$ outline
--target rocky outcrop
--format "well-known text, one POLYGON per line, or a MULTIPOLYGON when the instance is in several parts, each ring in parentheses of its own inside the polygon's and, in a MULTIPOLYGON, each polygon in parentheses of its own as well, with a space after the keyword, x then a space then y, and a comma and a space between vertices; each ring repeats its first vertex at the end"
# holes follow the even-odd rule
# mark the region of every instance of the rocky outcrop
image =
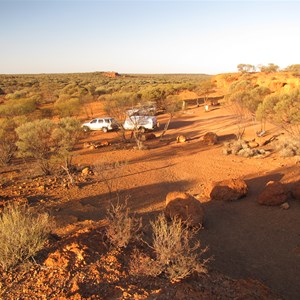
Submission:
POLYGON ((170 192, 166 197, 166 203, 165 214, 167 218, 179 217, 182 221, 186 222, 187 221, 190 226, 202 226, 204 221, 204 209, 200 201, 199 201, 191 195, 187 193, 179 192, 170 192))
POLYGON ((274 206, 278 206, 286 202, 288 198, 288 194, 284 186, 281 182, 277 181, 269 181, 263 191, 260 193, 257 199, 257 202, 262 205, 274 206))

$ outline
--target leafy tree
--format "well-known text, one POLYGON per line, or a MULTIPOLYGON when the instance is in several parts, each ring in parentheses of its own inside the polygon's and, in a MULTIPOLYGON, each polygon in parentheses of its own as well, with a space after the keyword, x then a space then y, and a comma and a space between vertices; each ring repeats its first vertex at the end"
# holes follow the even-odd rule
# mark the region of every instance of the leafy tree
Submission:
POLYGON ((56 164, 60 165, 68 174, 70 177, 70 169, 72 165, 72 157, 73 159, 72 151, 75 145, 81 137, 81 125, 79 121, 73 118, 67 117, 62 119, 61 119, 53 130, 51 137, 53 141, 53 150, 52 148, 53 153, 52 160, 56 164))
POLYGON ((261 72, 271 73, 278 72, 279 70, 279 66, 272 63, 269 63, 268 66, 260 65, 259 68, 261 72))
POLYGON ((242 138, 245 130, 245 123, 249 117, 252 117, 256 115, 256 112, 259 106, 263 101, 265 97, 272 92, 267 88, 256 85, 249 80, 241 80, 232 84, 229 89, 230 93, 225 97, 226 102, 227 100, 228 107, 233 113, 238 121, 236 123, 238 128, 237 133, 238 139, 242 138))
POLYGON ((63 162, 64 168, 69 168, 71 160, 71 155, 70 153, 80 136, 80 125, 78 121, 71 118, 60 119, 58 124, 46 119, 33 121, 34 122, 28 122, 18 127, 16 131, 19 138, 17 145, 22 156, 35 158, 41 169, 45 175, 50 174, 52 170, 52 163, 63 162))
POLYGON ((263 102, 259 106, 257 112, 257 117, 261 119, 266 119, 278 125, 295 137, 299 139, 300 131, 300 88, 296 88, 288 92, 272 94, 266 97, 263 102))
POLYGON ((151 86, 141 91, 142 97, 144 100, 145 101, 151 102, 155 102, 159 110, 161 109, 165 109, 165 101, 166 97, 174 92, 170 86, 166 87, 162 85, 154 87, 151 86))
POLYGON ((252 71, 253 73, 255 70, 255 66, 250 64, 238 64, 237 67, 238 71, 242 73, 247 73, 252 71))
POLYGON ((214 93, 215 85, 211 80, 206 80, 202 82, 201 82, 196 90, 199 95, 204 97, 204 102, 207 103, 208 101, 209 96, 213 91, 214 93))
POLYGON ((162 139, 165 134, 166 133, 173 118, 175 113, 181 109, 181 102, 179 96, 175 95, 169 95, 168 97, 164 99, 164 106, 166 110, 166 112, 169 116, 169 117, 166 123, 163 131, 161 134, 160 139, 162 139))
POLYGON ((25 157, 27 156, 34 157, 37 161, 42 171, 46 175, 50 173, 50 167, 49 160, 51 156, 52 141, 51 137, 54 124, 49 120, 46 119, 42 120, 38 120, 31 122, 26 123, 17 128, 16 131, 19 138, 17 145, 19 149, 21 155, 25 157))
POLYGON ((295 64, 291 65, 287 67, 286 67, 285 71, 291 72, 300 73, 300 64, 295 64))

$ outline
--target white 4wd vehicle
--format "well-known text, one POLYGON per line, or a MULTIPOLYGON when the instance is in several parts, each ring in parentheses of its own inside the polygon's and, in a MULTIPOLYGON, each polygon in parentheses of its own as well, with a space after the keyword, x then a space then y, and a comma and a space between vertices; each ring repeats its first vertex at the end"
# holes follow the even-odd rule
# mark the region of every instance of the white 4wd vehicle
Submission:
POLYGON ((140 130, 138 131, 144 132, 148 130, 153 130, 157 128, 158 127, 157 118, 154 116, 129 116, 131 117, 127 117, 123 125, 123 128, 126 130, 140 130))
POLYGON ((113 118, 109 117, 106 117, 102 118, 97 118, 93 119, 90 121, 83 124, 82 123, 82 127, 85 132, 92 130, 101 130, 104 132, 106 132, 110 130, 114 130, 118 128, 117 122, 113 118))

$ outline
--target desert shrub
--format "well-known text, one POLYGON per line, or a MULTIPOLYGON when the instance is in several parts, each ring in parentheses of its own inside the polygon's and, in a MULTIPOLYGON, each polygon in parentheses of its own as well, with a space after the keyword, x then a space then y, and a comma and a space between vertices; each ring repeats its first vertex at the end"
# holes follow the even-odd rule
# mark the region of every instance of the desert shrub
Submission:
POLYGON ((42 249, 53 224, 48 215, 49 214, 34 214, 28 206, 14 204, 9 206, 5 207, 0 217, 0 264, 3 269, 7 269, 13 267, 23 261, 35 256, 38 251, 42 249))
POLYGON ((37 120, 32 122, 28 122, 20 126, 16 129, 19 139, 17 145, 19 149, 20 155, 26 157, 26 156, 33 157, 36 159, 44 174, 50 174, 50 169, 49 160, 51 156, 52 141, 51 139, 52 131, 55 125, 49 120, 46 119, 42 120, 37 120))
POLYGON ((71 118, 65 118, 60 120, 57 124, 47 119, 28 122, 20 126, 16 129, 19 139, 17 143, 20 155, 26 157, 31 157, 35 158, 44 174, 50 174, 53 164, 63 164, 67 169, 71 162, 71 151, 80 137, 81 132, 79 121, 71 118))
POLYGON ((242 149, 237 153, 238 155, 246 158, 250 157, 254 157, 252 156, 256 155, 256 150, 248 148, 244 148, 242 149))
POLYGON ((106 234, 109 240, 112 245, 118 248, 122 248, 126 247, 129 243, 131 241, 138 238, 138 233, 141 227, 141 219, 135 217, 129 214, 129 209, 126 201, 124 204, 120 204, 119 202, 115 205, 112 204, 110 208, 107 212, 107 216, 106 220, 108 221, 108 225, 106 230, 106 234))
POLYGON ((7 117, 24 115, 27 114, 32 113, 36 108, 36 101, 33 99, 17 99, 15 100, 10 100, 6 102, 2 105, 0 107, 0 115, 7 117))
POLYGON ((178 218, 173 218, 170 224, 162 213, 154 222, 151 222, 153 233, 153 249, 155 253, 157 263, 160 267, 161 273, 164 273, 172 281, 176 281, 184 278, 195 272, 204 273, 207 271, 205 266, 208 260, 204 260, 200 261, 200 256, 205 253, 207 249, 200 249, 200 241, 192 242, 196 232, 194 229, 190 229, 187 225, 178 218))
POLYGON ((60 117, 69 117, 74 116, 79 114, 81 105, 80 103, 80 99, 77 97, 71 97, 68 95, 61 95, 57 101, 55 102, 54 107, 55 111, 57 112, 60 117))
POLYGON ((0 119, 0 165, 8 165, 11 161, 13 157, 17 150, 16 144, 15 144, 17 140, 17 136, 15 130, 16 125, 14 121, 10 119, 0 119))
POLYGON ((290 137, 286 138, 282 138, 278 139, 275 143, 275 150, 278 151, 279 155, 283 157, 290 157, 298 155, 300 155, 300 138, 294 139, 296 138, 290 137))
POLYGON ((53 130, 51 137, 53 141, 53 149, 54 155, 59 162, 63 163, 68 169, 70 166, 72 157, 71 152, 74 148, 75 145, 78 141, 82 135, 81 126, 80 122, 76 119, 69 117, 67 117, 60 120, 57 125, 53 130))

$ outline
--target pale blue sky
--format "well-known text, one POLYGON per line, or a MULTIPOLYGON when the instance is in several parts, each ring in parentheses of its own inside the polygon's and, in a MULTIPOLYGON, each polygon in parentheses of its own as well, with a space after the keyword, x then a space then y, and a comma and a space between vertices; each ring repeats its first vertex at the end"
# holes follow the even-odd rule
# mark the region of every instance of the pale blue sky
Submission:
POLYGON ((37 73, 115 71, 122 73, 203 73, 212 74, 237 71, 236 64, 243 63, 256 65, 274 63, 283 68, 289 65, 299 63, 300 45, 299 37, 300 27, 300 1, 172 1, 168 0, 162 1, 120 1, 28 1, 0 0, 0 73, 37 73))

